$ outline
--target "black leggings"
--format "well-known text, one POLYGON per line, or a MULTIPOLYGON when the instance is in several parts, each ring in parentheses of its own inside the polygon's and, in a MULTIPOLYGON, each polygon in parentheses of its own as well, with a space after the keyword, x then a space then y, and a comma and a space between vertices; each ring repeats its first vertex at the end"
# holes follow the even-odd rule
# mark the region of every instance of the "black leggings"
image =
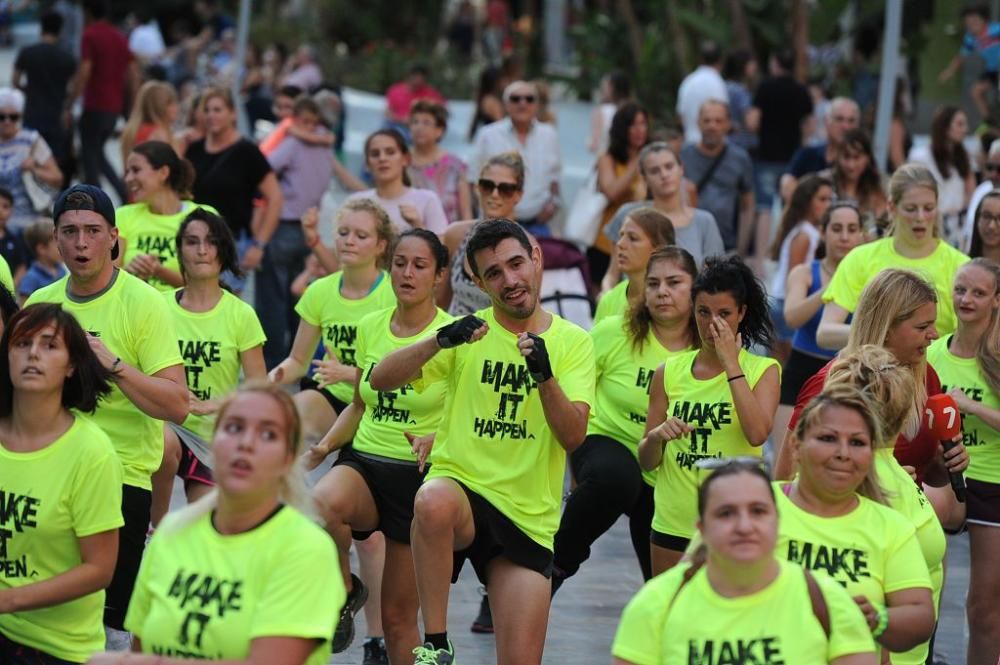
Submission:
POLYGON ((567 578, 576 573, 583 562, 589 558, 591 545, 614 524, 621 515, 629 515, 632 544, 645 581, 651 579, 650 544, 650 532, 654 508, 653 489, 643 481, 641 470, 633 454, 624 445, 609 437, 593 434, 587 436, 583 444, 570 455, 570 467, 578 484, 568 497, 554 543, 554 564, 558 573, 567 578))
POLYGON ((105 625, 117 630, 124 630, 124 621, 137 577, 145 546, 145 542, 150 522, 151 494, 149 490, 123 484, 122 509, 124 525, 119 531, 119 546, 115 572, 106 593, 104 620, 105 625))

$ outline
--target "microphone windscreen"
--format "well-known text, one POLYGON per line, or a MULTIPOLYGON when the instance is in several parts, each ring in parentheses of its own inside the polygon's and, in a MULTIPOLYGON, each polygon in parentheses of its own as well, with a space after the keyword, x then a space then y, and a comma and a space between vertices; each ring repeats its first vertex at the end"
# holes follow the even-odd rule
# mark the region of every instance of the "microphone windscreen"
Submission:
POLYGON ((927 397, 926 410, 928 428, 937 439, 944 441, 950 440, 961 432, 961 418, 957 404, 951 396, 946 394, 938 394, 927 397))

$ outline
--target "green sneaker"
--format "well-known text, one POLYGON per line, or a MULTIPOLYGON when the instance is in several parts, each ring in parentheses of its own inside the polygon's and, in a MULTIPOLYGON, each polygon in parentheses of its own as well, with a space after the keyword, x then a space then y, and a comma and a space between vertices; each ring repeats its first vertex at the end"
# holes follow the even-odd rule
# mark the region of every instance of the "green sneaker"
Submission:
POLYGON ((415 656, 414 665, 456 665, 453 646, 449 639, 448 649, 434 649, 433 645, 427 643, 412 650, 415 656))

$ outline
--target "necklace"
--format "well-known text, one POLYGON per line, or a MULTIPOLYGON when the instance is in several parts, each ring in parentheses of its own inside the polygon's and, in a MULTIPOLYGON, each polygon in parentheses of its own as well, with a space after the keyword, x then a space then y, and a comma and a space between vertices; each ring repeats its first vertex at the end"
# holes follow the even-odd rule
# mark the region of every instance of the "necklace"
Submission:
POLYGON ((827 260, 825 257, 821 262, 821 269, 824 274, 828 277, 832 277, 835 270, 830 268, 827 264, 827 260))

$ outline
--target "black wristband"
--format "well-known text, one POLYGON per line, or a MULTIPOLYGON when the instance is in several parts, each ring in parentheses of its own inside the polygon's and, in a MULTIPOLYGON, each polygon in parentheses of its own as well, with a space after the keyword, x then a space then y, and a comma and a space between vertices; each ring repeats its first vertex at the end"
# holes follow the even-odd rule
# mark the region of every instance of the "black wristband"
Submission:
POLYGON ((731 377, 728 377, 726 381, 730 383, 741 378, 745 378, 745 374, 741 373, 741 374, 731 377))
POLYGON ((528 337, 532 339, 534 343, 530 352, 525 358, 526 363, 529 373, 538 385, 553 377, 550 361, 544 341, 539 335, 531 333, 527 333, 528 337))

